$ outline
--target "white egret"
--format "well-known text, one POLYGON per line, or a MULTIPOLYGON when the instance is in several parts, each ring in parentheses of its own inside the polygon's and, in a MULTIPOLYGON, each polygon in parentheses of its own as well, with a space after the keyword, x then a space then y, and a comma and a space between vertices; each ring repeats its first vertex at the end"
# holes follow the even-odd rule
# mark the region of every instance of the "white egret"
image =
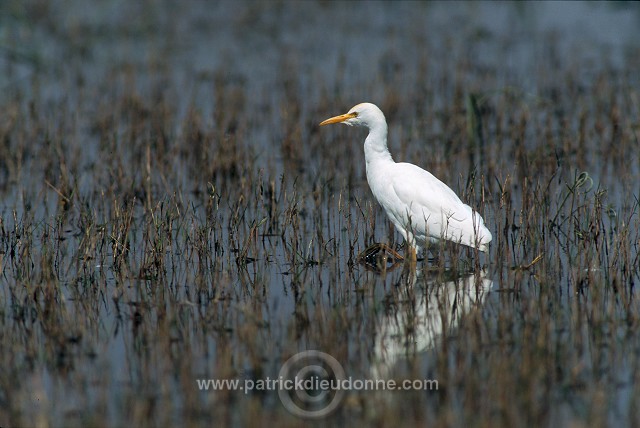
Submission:
POLYGON ((389 152, 387 144, 387 125, 384 114, 376 105, 369 103, 361 103, 350 109, 348 113, 330 118, 320 123, 321 126, 336 123, 343 123, 350 126, 363 126, 369 128, 369 133, 364 142, 367 180, 373 194, 392 222, 401 233, 409 245, 409 257, 414 263, 419 245, 427 245, 443 239, 475 248, 487 253, 492 236, 480 215, 462 202, 455 192, 429 172, 409 163, 396 163, 389 152))

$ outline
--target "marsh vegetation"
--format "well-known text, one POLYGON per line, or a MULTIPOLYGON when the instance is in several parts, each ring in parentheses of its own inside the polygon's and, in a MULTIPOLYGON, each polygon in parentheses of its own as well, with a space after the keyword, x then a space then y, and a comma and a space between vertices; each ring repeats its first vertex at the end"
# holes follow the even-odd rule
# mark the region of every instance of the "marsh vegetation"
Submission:
POLYGON ((637 5, 374 3, 363 9, 360 2, 157 2, 2 2, 0 21, 0 426, 209 426, 215 424, 295 426, 304 422, 283 409, 276 392, 199 391, 195 379, 274 379, 284 361, 301 350, 318 349, 336 358, 351 377, 368 378, 381 357, 377 350, 387 331, 400 349, 384 368, 386 377, 439 380, 440 390, 347 394, 340 408, 321 422, 331 424, 491 426, 639 424, 640 316, 634 281, 639 280, 640 85, 637 5), (378 273, 359 263, 359 254, 376 242, 402 254, 402 243, 370 193, 365 178, 362 131, 340 127, 319 130, 318 122, 361 101, 373 101, 386 113, 394 158, 418 164, 432 172, 481 213, 494 238, 489 254, 480 260, 462 246, 444 246, 424 255, 418 276, 399 269, 378 273), (432 322, 428 339, 418 324, 432 322))

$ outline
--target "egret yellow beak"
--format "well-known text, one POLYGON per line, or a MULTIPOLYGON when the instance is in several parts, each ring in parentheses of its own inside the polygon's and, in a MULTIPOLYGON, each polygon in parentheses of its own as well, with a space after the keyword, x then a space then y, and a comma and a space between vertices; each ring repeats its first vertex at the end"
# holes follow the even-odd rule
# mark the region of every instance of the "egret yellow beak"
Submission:
POLYGON ((330 118, 320 123, 320 126, 322 126, 330 124, 343 122, 351 118, 357 117, 357 113, 353 112, 352 113, 348 113, 333 117, 330 118))

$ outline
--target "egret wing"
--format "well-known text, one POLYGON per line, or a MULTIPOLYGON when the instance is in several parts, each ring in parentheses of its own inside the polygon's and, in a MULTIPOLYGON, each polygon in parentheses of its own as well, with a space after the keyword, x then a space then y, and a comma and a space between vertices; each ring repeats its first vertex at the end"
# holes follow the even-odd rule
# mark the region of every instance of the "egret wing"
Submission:
POLYGON ((422 216, 435 215, 439 217, 443 214, 450 218, 459 222, 463 222, 471 218, 472 214, 471 208, 462 202, 458 196, 445 184, 430 173, 414 165, 400 162, 397 174, 392 177, 392 186, 398 197, 404 204, 411 207, 412 216, 422 216))

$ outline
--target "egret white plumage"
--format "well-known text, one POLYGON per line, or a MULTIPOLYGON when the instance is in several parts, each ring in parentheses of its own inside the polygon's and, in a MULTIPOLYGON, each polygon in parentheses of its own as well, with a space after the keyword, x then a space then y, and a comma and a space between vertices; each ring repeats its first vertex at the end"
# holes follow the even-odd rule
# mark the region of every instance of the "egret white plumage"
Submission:
POLYGON ((392 222, 401 233, 409 245, 411 257, 415 260, 415 253, 419 246, 437 242, 442 239, 458 243, 487 252, 492 236, 480 215, 460 200, 453 190, 426 170, 409 163, 396 163, 389 152, 387 144, 387 124, 384 114, 376 105, 369 103, 361 103, 353 107, 345 114, 333 117, 323 121, 320 125, 343 123, 350 126, 363 126, 369 128, 369 133, 364 142, 367 181, 375 198, 384 209, 392 222))

